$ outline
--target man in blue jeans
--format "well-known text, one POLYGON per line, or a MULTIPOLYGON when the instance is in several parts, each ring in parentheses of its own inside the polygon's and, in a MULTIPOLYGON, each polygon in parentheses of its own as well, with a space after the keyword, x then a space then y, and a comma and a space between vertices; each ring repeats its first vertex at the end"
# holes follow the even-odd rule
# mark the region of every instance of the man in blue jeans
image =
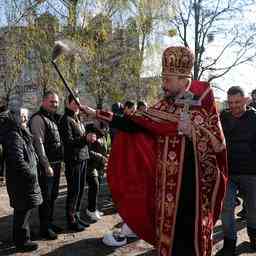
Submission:
POLYGON ((237 238, 235 222, 235 201, 238 188, 243 195, 244 195, 247 225, 247 231, 252 249, 256 250, 256 168, 255 164, 256 150, 256 110, 246 106, 247 98, 245 97, 243 89, 237 86, 234 86, 229 89, 227 93, 229 109, 221 114, 221 120, 227 145, 229 172, 230 177, 228 185, 221 218, 224 232, 224 246, 220 252, 223 255, 228 256, 235 255, 236 242, 237 238))

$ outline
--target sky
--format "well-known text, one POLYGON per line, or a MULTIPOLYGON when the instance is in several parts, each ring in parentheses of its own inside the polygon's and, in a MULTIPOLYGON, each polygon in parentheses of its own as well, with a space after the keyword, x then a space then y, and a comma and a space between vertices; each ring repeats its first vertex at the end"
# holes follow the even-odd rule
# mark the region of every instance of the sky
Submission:
MULTIPOLYGON (((222 100, 226 100, 226 92, 230 86, 241 86, 244 90, 246 95, 249 96, 252 90, 256 88, 256 80, 255 76, 256 68, 256 58, 253 63, 249 63, 240 65, 232 69, 224 76, 220 78, 213 80, 214 84, 224 90, 214 89, 215 96, 222 100)), ((152 52, 148 52, 147 58, 144 64, 144 76, 157 73, 157 74, 161 74, 161 55, 164 49, 172 45, 180 45, 177 37, 171 38, 167 36, 158 34, 161 38, 161 44, 157 51, 153 55, 152 52)), ((214 41, 206 46, 206 54, 209 58, 213 58, 217 56, 216 54, 221 51, 226 42, 226 37, 222 34, 218 35, 220 36, 216 35, 214 41)), ((255 24, 256 4, 253 5, 241 15, 240 19, 233 22, 229 24, 225 24, 225 26, 230 27, 234 25, 234 23, 239 24, 248 23, 255 24)), ((223 60, 219 65, 221 67, 230 65, 231 61, 234 57, 234 52, 232 53, 229 49, 223 60)))
MULTIPOLYGON (((214 89, 215 98, 216 97, 222 100, 226 100, 226 92, 230 86, 241 86, 244 90, 246 95, 249 96, 252 90, 256 88, 256 79, 255 72, 256 74, 256 69, 255 65, 249 64, 243 64, 234 68, 221 78, 214 80, 214 83, 219 87, 223 89, 224 91, 218 89, 214 89)), ((150 76, 153 74, 161 75, 161 55, 164 49, 172 45, 178 45, 176 41, 170 40, 171 41, 166 40, 161 46, 154 54, 150 53, 148 59, 144 65, 144 76, 150 76), (154 69, 154 71, 151 70, 154 69)), ((233 57, 231 56, 226 56, 227 61, 233 57)))
MULTIPOLYGON (((237 85, 241 86, 245 91, 248 96, 252 90, 256 88, 255 73, 255 69, 256 65, 252 64, 244 64, 235 68, 225 75, 225 77, 215 80, 217 86, 221 87, 223 90, 227 90, 230 86, 237 85)), ((171 45, 177 45, 177 39, 168 37, 162 34, 157 34, 157 33, 153 36, 158 38, 158 43, 157 50, 152 51, 148 51, 146 55, 146 59, 144 65, 143 76, 159 75, 161 71, 161 57, 163 50, 167 47, 171 45)), ((222 47, 222 42, 217 39, 212 43, 211 47, 206 48, 209 56, 214 55, 216 51, 222 47)), ((254 22, 256 11, 256 5, 248 11, 248 15, 244 15, 247 22, 251 20, 254 22)), ((4 9, 4 4, 0 4, 0 20, 0 26, 6 24, 4 9)), ((222 100, 226 98, 226 93, 219 90, 215 90, 215 96, 219 97, 222 100)), ((231 59, 233 55, 227 56, 226 57, 227 61, 231 59)), ((0 0, 0 3, 3 1, 4 2, 5 0, 0 0)), ((57 2, 59 0, 53 0, 57 2)))

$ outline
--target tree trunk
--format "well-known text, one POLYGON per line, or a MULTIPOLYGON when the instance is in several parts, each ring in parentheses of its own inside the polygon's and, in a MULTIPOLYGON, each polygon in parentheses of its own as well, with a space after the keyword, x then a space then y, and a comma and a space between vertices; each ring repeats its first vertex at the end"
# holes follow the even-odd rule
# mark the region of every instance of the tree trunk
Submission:
POLYGON ((199 42, 199 28, 200 10, 200 4, 201 0, 199 0, 197 3, 197 0, 194 0, 194 4, 195 22, 195 32, 194 30, 195 38, 195 55, 194 72, 194 79, 197 80, 199 75, 199 65, 198 58, 200 49, 199 42))
MULTIPOLYGON (((77 22, 77 14, 76 10, 77 6, 77 0, 70 0, 69 3, 70 3, 68 11, 69 12, 68 17, 68 32, 71 37, 72 37, 75 35, 77 22)), ((69 76, 73 87, 76 87, 77 85, 77 74, 75 66, 75 60, 74 56, 71 56, 69 62, 69 76)))

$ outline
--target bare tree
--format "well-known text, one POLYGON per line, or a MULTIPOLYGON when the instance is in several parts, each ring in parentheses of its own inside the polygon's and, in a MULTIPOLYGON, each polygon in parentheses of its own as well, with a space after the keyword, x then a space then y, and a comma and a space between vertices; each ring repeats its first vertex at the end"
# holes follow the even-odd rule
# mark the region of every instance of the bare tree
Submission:
POLYGON ((253 60, 256 56, 255 43, 256 35, 255 24, 253 20, 249 21, 244 17, 249 14, 250 8, 256 3, 252 0, 246 0, 242 1, 238 0, 183 0, 177 8, 176 13, 176 17, 170 21, 171 26, 176 29, 178 37, 185 46, 189 46, 195 50, 194 79, 199 79, 208 74, 208 82, 223 76, 227 73, 234 67, 253 60), (218 46, 215 50, 213 58, 208 56, 207 50, 212 42, 218 40, 218 46))
MULTIPOLYGON (((54 34, 44 29, 37 26, 35 22, 39 19, 40 13, 39 6, 44 3, 44 8, 61 19, 61 25, 65 24, 62 28, 61 34, 63 38, 68 38, 75 41, 79 47, 86 47, 92 58, 89 64, 82 61, 78 61, 73 58, 71 60, 64 57, 58 60, 65 77, 71 85, 76 86, 80 83, 81 68, 90 65, 91 80, 87 79, 90 84, 90 89, 95 98, 98 105, 102 105, 103 101, 108 97, 113 98, 123 98, 128 90, 136 92, 137 99, 141 98, 146 93, 141 91, 141 70, 145 55, 145 50, 150 46, 151 42, 150 37, 156 25, 161 21, 170 17, 167 11, 167 3, 176 1, 160 0, 138 0, 58 0, 56 3, 48 0, 10 0, 13 3, 8 7, 13 9, 8 17, 12 28, 21 24, 26 32, 26 45, 22 59, 21 66, 31 62, 25 58, 30 48, 36 59, 33 66, 38 75, 38 84, 44 89, 49 83, 53 83, 52 74, 49 62, 50 51, 53 45, 54 38, 54 34), (91 26, 90 22, 95 19, 95 12, 102 15, 103 22, 95 27, 91 26), (119 30, 125 30, 126 35, 118 39, 109 37, 119 30), (109 21, 115 23, 112 28, 114 33, 109 31, 109 21), (131 46, 129 41, 133 37, 137 42, 131 46)), ((13 46, 13 53, 19 53, 19 47, 13 46)), ((8 4, 9 0, 5 0, 8 4)))

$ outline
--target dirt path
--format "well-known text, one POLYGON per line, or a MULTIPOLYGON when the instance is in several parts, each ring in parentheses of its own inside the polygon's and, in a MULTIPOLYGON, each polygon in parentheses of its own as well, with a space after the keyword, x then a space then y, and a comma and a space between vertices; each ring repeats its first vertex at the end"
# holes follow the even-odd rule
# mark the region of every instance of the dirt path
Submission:
MULTIPOLYGON (((144 256, 151 256, 155 255, 154 251, 151 246, 141 240, 134 241, 129 241, 129 244, 120 248, 112 248, 104 245, 101 240, 102 236, 116 225, 120 221, 119 216, 115 213, 115 209, 108 203, 110 198, 109 194, 105 192, 100 198, 100 205, 102 206, 105 213, 103 219, 91 225, 89 228, 82 232, 78 233, 67 233, 60 234, 58 239, 54 241, 49 241, 39 240, 38 233, 38 228, 39 226, 37 212, 34 212, 32 222, 33 238, 39 242, 39 249, 33 253, 15 254, 15 251, 11 241, 12 210, 9 206, 9 202, 5 187, 0 187, 0 241, 4 242, 0 246, 0 255, 8 255, 61 256, 133 256, 137 255, 144 256)), ((237 224, 239 239, 237 246, 237 251, 238 255, 256 255, 256 252, 252 252, 249 247, 247 234, 245 228, 245 222, 239 220, 237 224)), ((65 182, 62 180, 60 195, 57 201, 57 205, 55 215, 55 223, 65 229, 65 216, 64 211, 66 191, 65 182)), ((213 255, 222 247, 222 231, 220 222, 218 222, 215 229, 214 236, 215 243, 213 255)))

